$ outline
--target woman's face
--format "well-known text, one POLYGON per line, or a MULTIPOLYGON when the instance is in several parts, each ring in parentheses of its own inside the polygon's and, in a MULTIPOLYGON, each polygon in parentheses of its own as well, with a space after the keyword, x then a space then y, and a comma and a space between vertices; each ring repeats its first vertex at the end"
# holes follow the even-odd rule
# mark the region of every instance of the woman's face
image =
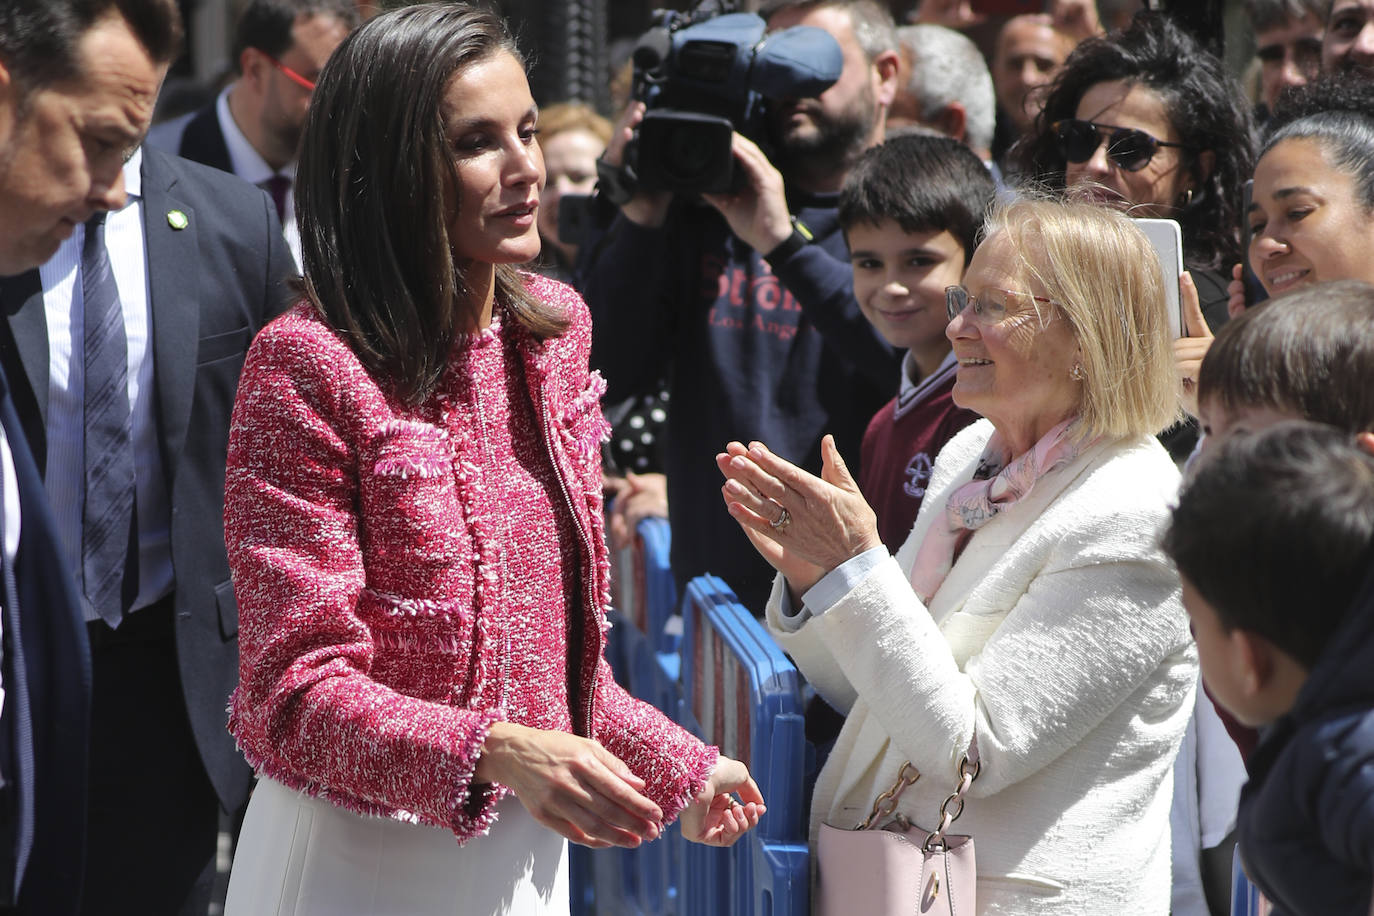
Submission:
POLYGON ((1025 452, 1054 426, 1079 412, 1082 385, 1069 375, 1078 361, 1078 342, 1068 322, 1055 306, 1028 297, 1048 298, 1046 291, 1020 268, 1012 240, 1001 230, 990 235, 976 250, 963 281, 972 296, 979 297, 991 290, 1009 290, 1019 295, 1007 298, 1007 315, 995 324, 985 324, 969 306, 951 320, 945 330, 959 364, 952 396, 955 403, 988 418, 1008 442, 1014 455, 1025 452))
POLYGON ((1363 204, 1353 176, 1331 165, 1320 143, 1310 139, 1296 138, 1282 141, 1262 157, 1255 170, 1251 206, 1247 216, 1251 234, 1249 253, 1251 267, 1271 297, 1305 285, 1341 279, 1357 279, 1374 282, 1374 217, 1363 204))
POLYGON ((442 107, 446 135, 455 170, 456 209, 450 216, 449 233, 455 256, 460 262, 519 263, 536 257, 540 248, 536 219, 544 177, 543 157, 535 138, 536 111, 521 64, 507 52, 499 51, 455 74, 445 90, 442 107))
MULTIPOLYGON (((1186 165, 1187 152, 1179 147, 1159 146, 1146 166, 1130 172, 1115 163, 1107 156, 1109 128, 1100 132, 1102 139, 1090 158, 1082 163, 1066 163, 1064 184, 1068 187, 1084 186, 1089 196, 1123 210, 1128 208, 1134 217, 1173 218, 1187 190, 1195 184, 1186 165)), ((1153 90, 1125 80, 1116 80, 1095 84, 1080 99, 1074 117, 1097 124, 1142 131, 1159 141, 1176 143, 1182 140, 1168 116, 1164 99, 1153 90)))
MULTIPOLYGON (((546 166, 546 180, 540 200, 539 229, 542 236, 551 243, 558 244, 559 205, 564 194, 590 194, 597 182, 596 161, 605 145, 593 134, 585 129, 575 128, 562 131, 542 141, 541 146, 546 166)), ((560 248, 575 250, 575 246, 560 246, 560 248)))

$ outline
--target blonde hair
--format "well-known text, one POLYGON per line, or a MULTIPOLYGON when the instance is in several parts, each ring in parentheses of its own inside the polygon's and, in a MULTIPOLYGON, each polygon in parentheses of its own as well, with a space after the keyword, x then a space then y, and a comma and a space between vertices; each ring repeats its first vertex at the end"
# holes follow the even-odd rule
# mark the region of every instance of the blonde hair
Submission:
POLYGON ((1145 236, 1125 214, 1096 204, 1038 196, 1029 196, 995 206, 986 223, 986 235, 1005 231, 1027 276, 1039 284, 1071 327, 1079 347, 1084 380, 1080 406, 1083 436, 1115 438, 1155 434, 1182 419, 1179 385, 1174 363, 1163 282, 1154 250, 1145 236))
POLYGON ((603 145, 609 143, 613 132, 613 125, 609 120, 599 114, 590 106, 580 102, 560 102, 539 109, 538 123, 541 139, 545 142, 557 134, 572 130, 583 130, 595 136, 603 145))

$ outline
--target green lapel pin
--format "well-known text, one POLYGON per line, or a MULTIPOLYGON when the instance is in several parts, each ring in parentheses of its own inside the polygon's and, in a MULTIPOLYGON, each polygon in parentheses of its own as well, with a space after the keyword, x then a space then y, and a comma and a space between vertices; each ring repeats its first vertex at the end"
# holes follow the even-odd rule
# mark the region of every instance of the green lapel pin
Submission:
POLYGON ((178 209, 174 209, 167 212, 167 221, 170 227, 175 230, 182 230, 188 227, 189 223, 189 219, 185 213, 178 209))

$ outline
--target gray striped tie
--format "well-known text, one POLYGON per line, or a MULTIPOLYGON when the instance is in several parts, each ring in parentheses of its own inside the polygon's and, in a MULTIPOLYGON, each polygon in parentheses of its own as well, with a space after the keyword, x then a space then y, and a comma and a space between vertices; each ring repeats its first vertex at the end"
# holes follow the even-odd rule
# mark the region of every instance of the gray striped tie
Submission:
POLYGON ((105 213, 101 213, 87 222, 81 269, 84 312, 84 446, 85 490, 82 525, 82 574, 85 595, 101 618, 114 628, 123 617, 125 568, 129 560, 135 489, 135 476, 128 383, 127 346, 123 314, 105 243, 105 213))

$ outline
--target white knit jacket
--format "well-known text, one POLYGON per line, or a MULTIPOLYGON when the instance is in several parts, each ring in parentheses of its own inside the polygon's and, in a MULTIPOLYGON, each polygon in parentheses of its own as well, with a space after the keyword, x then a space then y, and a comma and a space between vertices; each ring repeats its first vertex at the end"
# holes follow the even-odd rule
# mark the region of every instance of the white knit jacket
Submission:
POLYGON ((969 480, 993 427, 981 420, 957 435, 939 454, 923 507, 903 548, 871 572, 837 604, 792 633, 780 626, 780 581, 767 608, 770 629, 820 693, 848 717, 814 790, 811 830, 812 849, 821 822, 851 828, 867 814, 876 795, 890 787, 902 763, 910 759, 923 775, 901 798, 899 810, 924 827, 936 824, 940 803, 955 786, 957 762, 976 734, 983 768, 951 833, 973 834, 978 858, 978 914, 1165 915, 1169 912, 1171 767, 1190 712, 1198 664, 1173 570, 1156 543, 1179 480, 1173 464, 1153 437, 1097 443, 1071 464, 1039 480, 1030 494, 976 532, 927 608, 916 598, 907 578, 917 548, 954 487, 969 480))

